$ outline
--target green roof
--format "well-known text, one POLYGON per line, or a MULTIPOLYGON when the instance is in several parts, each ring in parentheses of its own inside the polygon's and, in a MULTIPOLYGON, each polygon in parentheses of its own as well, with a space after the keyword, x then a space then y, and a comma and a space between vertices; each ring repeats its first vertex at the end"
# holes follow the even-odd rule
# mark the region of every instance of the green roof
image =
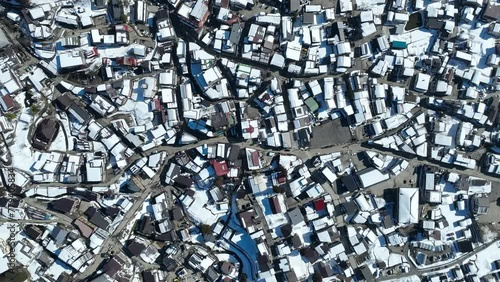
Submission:
POLYGON ((392 47, 396 49, 403 49, 407 48, 407 43, 403 41, 393 41, 392 43, 392 47))
POLYGON ((319 109, 319 105, 318 104, 314 99, 313 97, 310 97, 305 100, 306 107, 307 106, 311 112, 314 112, 318 110, 319 109))

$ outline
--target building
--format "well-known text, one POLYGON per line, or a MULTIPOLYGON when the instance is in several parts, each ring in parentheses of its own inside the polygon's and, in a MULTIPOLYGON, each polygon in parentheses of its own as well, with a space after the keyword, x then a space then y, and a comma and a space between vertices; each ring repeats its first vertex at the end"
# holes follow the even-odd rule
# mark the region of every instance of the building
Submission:
POLYGON ((197 0, 195 4, 191 7, 184 3, 178 7, 177 13, 182 22, 192 28, 195 29, 203 27, 208 18, 210 14, 210 9, 209 11, 208 3, 203 0, 197 0))
POLYGON ((429 89, 430 82, 431 78, 430 75, 421 73, 418 73, 415 79, 414 86, 414 90, 418 92, 424 93, 428 91, 429 89))
POLYGON ((397 218, 399 224, 414 224, 418 223, 419 219, 419 188, 399 188, 398 193, 398 207, 397 218))
POLYGON ((86 63, 83 52, 79 51, 72 51, 74 52, 59 53, 57 57, 58 71, 62 73, 63 72, 67 72, 77 70, 82 68, 86 66, 86 63))
POLYGON ((51 207, 55 210, 65 214, 70 214, 72 211, 75 205, 75 201, 69 198, 62 198, 57 200, 56 200, 51 203, 51 207))
POLYGON ((37 126, 34 135, 32 139, 32 144, 34 148, 41 150, 47 150, 50 146, 52 142, 56 137, 60 127, 59 123, 51 119, 43 119, 37 126))
POLYGON ((136 23, 145 23, 147 20, 148 13, 147 8, 147 3, 144 1, 143 1, 140 0, 135 2, 135 17, 136 23))
POLYGON ((368 168, 358 172, 357 174, 362 188, 367 188, 374 185, 387 180, 390 178, 389 174, 385 174, 378 170, 379 169, 372 168, 368 168))

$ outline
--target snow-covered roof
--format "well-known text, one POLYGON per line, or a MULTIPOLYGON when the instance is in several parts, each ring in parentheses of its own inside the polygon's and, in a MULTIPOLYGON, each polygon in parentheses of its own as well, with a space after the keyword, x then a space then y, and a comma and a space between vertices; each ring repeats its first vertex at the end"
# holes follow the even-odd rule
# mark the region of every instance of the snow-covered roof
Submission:
POLYGON ((398 205, 398 224, 407 224, 418 223, 419 219, 418 211, 419 199, 419 188, 399 188, 398 205))

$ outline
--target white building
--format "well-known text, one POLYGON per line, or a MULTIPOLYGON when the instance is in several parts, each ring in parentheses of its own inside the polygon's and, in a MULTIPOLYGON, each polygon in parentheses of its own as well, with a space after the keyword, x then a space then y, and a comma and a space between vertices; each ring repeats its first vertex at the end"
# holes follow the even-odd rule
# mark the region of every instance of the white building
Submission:
POLYGON ((414 86, 414 90, 419 92, 424 93, 428 91, 431 78, 430 75, 421 73, 418 73, 416 77, 414 86))
POLYGON ((419 209, 419 188, 399 188, 398 203, 398 224, 413 224, 418 223, 419 219, 418 209, 419 209))

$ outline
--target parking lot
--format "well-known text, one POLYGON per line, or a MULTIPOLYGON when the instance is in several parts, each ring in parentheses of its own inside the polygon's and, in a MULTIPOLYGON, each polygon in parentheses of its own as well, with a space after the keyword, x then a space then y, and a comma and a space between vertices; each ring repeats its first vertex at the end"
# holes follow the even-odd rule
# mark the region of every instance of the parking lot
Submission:
POLYGON ((341 124, 340 119, 335 120, 326 122, 321 125, 313 127, 310 149, 317 149, 326 147, 330 146, 334 146, 348 143, 352 139, 350 130, 348 126, 341 124))

